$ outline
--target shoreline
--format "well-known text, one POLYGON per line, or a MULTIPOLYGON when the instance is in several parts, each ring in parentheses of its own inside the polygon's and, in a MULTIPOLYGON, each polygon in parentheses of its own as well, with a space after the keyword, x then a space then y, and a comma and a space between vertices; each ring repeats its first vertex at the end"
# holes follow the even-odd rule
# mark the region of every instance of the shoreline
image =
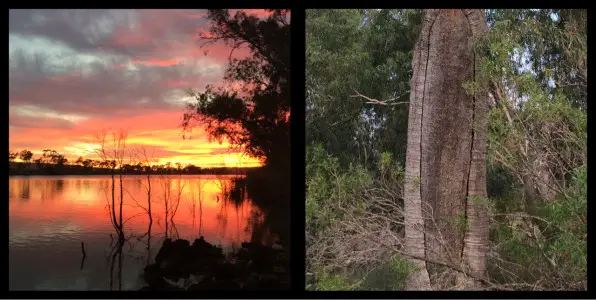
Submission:
POLYGON ((262 169, 263 167, 226 168, 225 167, 217 168, 208 168, 197 170, 179 170, 175 169, 155 170, 148 173, 148 172, 136 170, 127 170, 122 172, 118 169, 114 170, 93 168, 94 169, 89 169, 77 166, 65 166, 61 167, 47 166, 36 167, 34 168, 30 166, 22 166, 24 167, 9 168, 9 177, 16 176, 78 176, 111 175, 120 176, 121 174, 124 176, 136 175, 143 176, 149 175, 153 176, 158 175, 245 175, 262 169))
MULTIPOLYGON (((41 176, 48 177, 71 176, 109 176, 112 174, 93 174, 86 173, 82 174, 9 174, 9 177, 14 177, 18 176, 25 177, 41 176)), ((153 176, 166 175, 178 176, 180 175, 184 176, 193 175, 191 176, 200 175, 205 175, 209 176, 214 175, 222 175, 227 176, 242 175, 242 176, 246 175, 246 172, 242 172, 240 173, 181 173, 183 174, 177 173, 153 173, 149 175, 153 176)), ((145 176, 148 174, 128 174, 124 173, 123 176, 145 176)), ((120 176, 120 172, 113 175, 116 176, 120 176)))

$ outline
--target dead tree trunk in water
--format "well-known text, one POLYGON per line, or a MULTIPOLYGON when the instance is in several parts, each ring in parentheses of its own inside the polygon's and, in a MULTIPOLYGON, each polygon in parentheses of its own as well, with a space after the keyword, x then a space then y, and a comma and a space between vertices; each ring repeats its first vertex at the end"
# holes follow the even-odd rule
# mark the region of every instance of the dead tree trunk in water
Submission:
MULTIPOLYGON (((464 269, 472 277, 484 279, 488 238, 488 212, 486 206, 486 165, 485 161, 486 143, 485 115, 487 107, 487 97, 478 88, 471 94, 463 88, 465 83, 476 82, 479 59, 474 50, 474 38, 487 29, 483 10, 439 9, 431 9, 423 11, 423 26, 413 55, 413 75, 411 87, 406 164, 405 211, 405 251, 414 257, 444 262, 464 269)), ((408 290, 430 290, 433 286, 426 262, 420 259, 410 259, 417 269, 409 275, 407 285, 408 290)), ((479 288, 475 280, 470 281, 468 276, 452 275, 452 282, 469 289, 479 288)))

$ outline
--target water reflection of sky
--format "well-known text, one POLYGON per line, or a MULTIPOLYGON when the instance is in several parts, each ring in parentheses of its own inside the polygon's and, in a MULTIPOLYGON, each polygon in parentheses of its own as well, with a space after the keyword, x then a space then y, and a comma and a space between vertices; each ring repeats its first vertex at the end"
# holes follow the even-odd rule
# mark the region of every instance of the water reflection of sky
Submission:
MULTIPOLYGON (((11 289, 73 289, 77 290, 100 289, 109 289, 110 276, 110 234, 116 234, 110 221, 108 205, 111 201, 110 177, 105 176, 65 177, 11 177, 9 181, 9 237, 10 273, 9 284, 11 289), (81 257, 81 242, 85 243, 87 255, 84 268, 80 269, 81 257)), ((122 256, 122 289, 133 289, 141 286, 140 275, 149 256, 152 260, 165 236, 166 221, 165 217, 166 207, 164 199, 170 199, 170 209, 176 209, 176 199, 180 199, 174 218, 175 227, 171 227, 172 222, 168 220, 168 235, 177 234, 181 238, 192 240, 202 235, 211 243, 225 247, 240 247, 240 243, 251 239, 252 224, 261 220, 260 211, 248 201, 229 202, 225 200, 221 191, 231 187, 231 177, 191 176, 154 177, 151 181, 151 191, 153 223, 151 229, 151 252, 147 251, 147 234, 149 219, 145 210, 138 205, 147 206, 147 177, 129 176, 124 179, 123 190, 124 198, 123 215, 125 235, 135 235, 124 248, 122 256)), ((117 181, 115 191, 116 203, 119 203, 119 185, 117 181)))

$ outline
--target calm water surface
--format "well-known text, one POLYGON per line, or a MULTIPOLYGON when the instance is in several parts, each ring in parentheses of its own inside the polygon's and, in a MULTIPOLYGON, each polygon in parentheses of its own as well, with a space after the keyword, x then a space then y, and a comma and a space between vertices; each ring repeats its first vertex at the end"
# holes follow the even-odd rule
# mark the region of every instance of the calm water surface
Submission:
MULTIPOLYGON (((266 227, 261 211, 246 194, 229 197, 234 181, 234 176, 196 175, 151 176, 151 206, 153 222, 149 228, 149 217, 146 210, 148 196, 147 176, 125 176, 123 182, 123 205, 122 214, 125 235, 129 237, 116 264, 113 254, 116 232, 111 222, 111 176, 55 176, 9 177, 9 288, 13 290, 132 290, 143 287, 142 273, 145 266, 153 260, 166 236, 191 240, 203 235, 206 241, 231 251, 245 241, 257 241, 270 244, 275 238, 266 227), (86 257, 83 262, 81 242, 85 245, 86 257)), ((116 214, 119 219, 120 185, 116 176, 115 190, 116 214)))

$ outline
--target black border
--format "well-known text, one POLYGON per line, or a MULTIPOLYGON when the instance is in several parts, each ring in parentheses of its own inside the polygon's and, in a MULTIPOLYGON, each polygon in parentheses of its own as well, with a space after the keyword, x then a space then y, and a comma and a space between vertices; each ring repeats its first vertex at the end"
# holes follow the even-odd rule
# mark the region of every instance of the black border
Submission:
POLYGON ((306 185, 305 180, 305 73, 305 9, 297 9, 291 11, 291 22, 292 26, 291 31, 292 78, 291 141, 292 160, 291 171, 292 184, 291 188, 292 192, 291 205, 291 233, 292 281, 291 287, 293 291, 304 291, 305 283, 305 277, 304 273, 305 267, 305 189, 306 185))
MULTIPOLYGON (((209 298, 365 298, 515 298, 584 298, 595 297, 593 286, 584 292, 467 292, 461 291, 453 292, 441 291, 427 292, 393 291, 372 292, 358 291, 319 292, 311 291, 305 292, 304 270, 305 264, 304 230, 305 162, 304 106, 305 92, 304 84, 305 50, 305 12, 303 3, 298 4, 294 3, 291 10, 292 36, 292 110, 291 115, 292 177, 291 230, 292 234, 291 249, 291 261, 292 282, 290 291, 206 291, 198 293, 190 292, 98 291, 79 292, 59 291, 54 292, 36 291, 8 291, 8 279, 6 283, 6 291, 2 298, 102 298, 106 299, 115 298, 144 298, 149 299, 166 298, 191 298, 196 299, 209 298)), ((212 8, 213 2, 204 2, 187 5, 181 5, 186 7, 199 6, 206 8, 212 8)), ((407 8, 414 3, 410 2, 399 3, 394 2, 389 5, 407 8)), ((588 257, 588 279, 592 273, 591 266, 594 260, 588 257)), ((366 6, 370 6, 382 8, 387 5, 376 5, 366 2, 366 6)), ((256 7, 248 4, 237 5, 248 8, 260 8, 264 6, 256 7)), ((6 233, 9 228, 9 218, 5 218, 6 233)), ((596 249, 592 242, 588 239, 588 248, 596 249)), ((589 187, 592 181, 594 176, 588 176, 589 187)), ((595 26, 589 24, 589 31, 593 32, 595 26)), ((593 210, 596 204, 588 204, 588 208, 593 210)), ((52 3, 52 7, 57 8, 61 6, 57 3, 52 3)), ((8 192, 8 181, 4 181, 5 187, 8 192)), ((94 3, 99 8, 103 3, 94 3)), ((592 64, 589 60, 589 68, 593 69, 592 64)), ((8 200, 5 207, 8 214, 8 200)), ((588 41, 593 40, 588 33, 588 41)), ((590 122, 588 116, 588 126, 595 122, 590 122)), ((6 142, 8 145, 8 130, 6 142)), ((8 261, 5 270, 8 270, 8 261)), ((278 3, 270 6, 278 6, 278 3)), ((596 231, 588 228, 588 231, 596 231)), ((5 62, 7 68, 9 63, 5 62)))

